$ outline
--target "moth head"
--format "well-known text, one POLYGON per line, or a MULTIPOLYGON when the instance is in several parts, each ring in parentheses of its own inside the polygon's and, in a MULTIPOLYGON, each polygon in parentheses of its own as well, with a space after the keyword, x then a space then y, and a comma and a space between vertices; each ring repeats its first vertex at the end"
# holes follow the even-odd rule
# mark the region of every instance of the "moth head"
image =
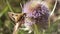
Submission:
POLYGON ((8 12, 8 14, 11 20, 15 22, 16 22, 20 21, 24 14, 22 13, 20 13, 8 12))

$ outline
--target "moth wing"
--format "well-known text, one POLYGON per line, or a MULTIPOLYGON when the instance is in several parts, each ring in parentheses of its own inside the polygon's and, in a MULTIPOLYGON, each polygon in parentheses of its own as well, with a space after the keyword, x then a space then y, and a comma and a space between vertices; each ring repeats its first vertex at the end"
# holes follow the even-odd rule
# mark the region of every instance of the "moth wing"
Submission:
POLYGON ((15 22, 19 22, 17 21, 20 20, 23 15, 23 13, 20 13, 8 12, 8 14, 11 20, 15 22))

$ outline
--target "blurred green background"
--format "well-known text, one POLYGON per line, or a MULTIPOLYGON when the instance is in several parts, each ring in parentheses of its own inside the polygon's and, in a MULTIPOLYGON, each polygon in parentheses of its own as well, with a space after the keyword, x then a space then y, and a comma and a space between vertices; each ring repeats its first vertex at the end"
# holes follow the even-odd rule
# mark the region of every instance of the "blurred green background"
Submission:
MULTIPOLYGON (((21 3, 23 7, 24 3, 28 2, 26 1, 31 1, 29 0, 0 0, 0 34, 12 34, 15 23, 14 25, 13 21, 10 20, 8 16, 8 12, 10 12, 21 13, 22 9, 20 5, 20 3, 21 3)), ((44 34, 60 34, 60 1, 58 1, 56 9, 55 8, 54 16, 52 16, 51 23, 51 27, 49 28, 50 29, 45 32, 44 31, 39 33, 44 34), (53 22, 53 23, 52 24, 52 22, 53 22)), ((50 10, 51 8, 51 11, 54 5, 55 0, 43 0, 47 2, 49 1, 50 5, 49 3, 50 10)), ((27 32, 19 30, 18 33, 19 34, 29 34, 27 32)))

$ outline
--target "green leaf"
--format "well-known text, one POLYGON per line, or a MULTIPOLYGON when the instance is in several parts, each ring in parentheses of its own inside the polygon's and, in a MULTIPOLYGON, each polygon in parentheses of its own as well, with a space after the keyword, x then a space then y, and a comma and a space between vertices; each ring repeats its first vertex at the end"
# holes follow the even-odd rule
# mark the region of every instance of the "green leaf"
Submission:
POLYGON ((8 8, 8 6, 7 6, 4 8, 3 9, 0 14, 0 18, 1 18, 3 14, 7 12, 8 8))
POLYGON ((6 0, 7 6, 9 7, 10 11, 13 11, 11 6, 8 1, 9 0, 6 0))
POLYGON ((34 26, 34 34, 40 34, 40 33, 36 24, 32 25, 34 26))

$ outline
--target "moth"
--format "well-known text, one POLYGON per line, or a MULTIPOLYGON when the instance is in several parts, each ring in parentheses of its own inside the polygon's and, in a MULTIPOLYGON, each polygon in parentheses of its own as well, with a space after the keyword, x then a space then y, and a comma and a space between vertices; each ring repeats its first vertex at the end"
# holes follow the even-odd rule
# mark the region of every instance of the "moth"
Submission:
POLYGON ((17 31, 20 26, 24 23, 23 20, 24 13, 20 13, 8 12, 8 14, 11 20, 15 22, 13 33, 13 34, 17 34, 17 31))
POLYGON ((17 22, 21 20, 24 14, 22 13, 20 13, 8 12, 8 14, 11 20, 15 22, 17 22))

